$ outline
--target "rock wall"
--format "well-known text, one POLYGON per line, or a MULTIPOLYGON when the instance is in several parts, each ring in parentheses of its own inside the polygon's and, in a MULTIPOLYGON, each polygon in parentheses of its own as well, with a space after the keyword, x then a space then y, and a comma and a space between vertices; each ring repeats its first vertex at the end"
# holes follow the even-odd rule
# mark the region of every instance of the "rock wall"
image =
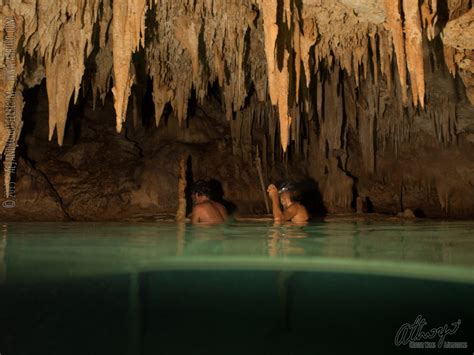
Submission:
MULTIPOLYGON (((313 181, 314 203, 330 212, 352 212, 358 196, 375 211, 395 213, 406 208, 418 209, 428 216, 470 217, 473 213, 472 129, 474 117, 472 93, 474 24, 471 1, 347 0, 225 0, 203 1, 129 0, 115 3, 109 0, 34 0, 27 2, 1 1, 0 24, 6 30, 0 44, 0 72, 7 80, 0 84, 0 150, 4 151, 4 189, 7 199, 13 184, 33 169, 48 180, 48 189, 66 218, 79 219, 112 218, 143 213, 176 213, 179 162, 185 158, 195 178, 217 178, 228 197, 246 212, 262 212, 264 207, 253 160, 259 150, 267 181, 285 178, 313 181), (17 143, 18 170, 13 160, 17 143)), ((24 182, 16 191, 18 198, 28 190, 24 182)), ((1 211, 12 218, 14 210, 1 211)))

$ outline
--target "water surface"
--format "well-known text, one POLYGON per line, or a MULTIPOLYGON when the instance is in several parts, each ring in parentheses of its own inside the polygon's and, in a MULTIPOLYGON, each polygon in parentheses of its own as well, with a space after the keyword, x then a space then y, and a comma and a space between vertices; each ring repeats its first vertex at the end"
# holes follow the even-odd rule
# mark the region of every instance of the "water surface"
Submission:
POLYGON ((166 223, 142 223, 138 224, 116 223, 81 223, 3 224, 0 240, 0 270, 7 281, 35 280, 92 275, 102 275, 151 270, 174 269, 234 269, 336 271, 414 277, 474 283, 474 222, 429 222, 385 223, 377 222, 324 222, 301 226, 275 226, 269 222, 235 223, 220 226, 198 227, 184 224, 166 223))
POLYGON ((0 354, 46 354, 86 354, 286 354, 472 354, 474 342, 474 222, 340 222, 332 221, 300 226, 276 226, 267 222, 242 222, 210 227, 196 227, 184 224, 163 223, 10 223, 2 225, 0 237, 0 354), (402 324, 413 324, 418 316, 426 320, 424 331, 461 321, 459 330, 444 340, 468 345, 463 349, 415 349, 406 344, 396 344, 396 335, 402 324))

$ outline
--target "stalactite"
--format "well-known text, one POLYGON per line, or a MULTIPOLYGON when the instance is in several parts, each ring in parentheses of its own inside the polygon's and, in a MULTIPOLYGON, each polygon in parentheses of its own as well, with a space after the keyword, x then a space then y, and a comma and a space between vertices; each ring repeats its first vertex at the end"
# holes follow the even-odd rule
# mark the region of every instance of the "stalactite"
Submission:
MULTIPOLYGON (((260 78, 260 82, 255 79, 255 87, 263 101, 266 95, 261 94, 267 89, 259 84, 267 73, 262 73, 261 64, 253 66, 255 62, 245 63, 245 57, 248 44, 246 36, 249 28, 255 27, 254 23, 256 15, 252 8, 229 2, 224 6, 220 3, 195 3, 193 7, 182 7, 179 3, 161 2, 158 5, 161 10, 156 12, 157 31, 163 35, 153 39, 147 47, 147 63, 150 74, 159 80, 158 88, 167 87, 174 92, 171 104, 179 121, 183 122, 187 114, 187 101, 193 90, 196 95, 197 102, 202 104, 208 93, 208 84, 212 84, 217 80, 224 97, 223 104, 228 120, 232 118, 233 114, 244 106, 248 88, 246 80, 250 72, 252 78, 260 78), (224 21, 213 21, 216 11, 223 17, 224 21), (170 56, 177 60, 169 61, 170 56)), ((261 48, 255 47, 255 43, 250 43, 255 49, 252 53, 260 53, 261 48)))
POLYGON ((312 46, 316 43, 318 31, 317 30, 317 26, 314 19, 305 19, 303 26, 303 31, 300 38, 301 48, 301 57, 303 62, 306 82, 306 86, 309 87, 310 83, 311 76, 310 59, 310 50, 312 46))
POLYGON ((343 128, 343 100, 340 90, 339 92, 340 75, 339 71, 332 72, 326 81, 324 81, 324 97, 323 95, 324 102, 323 113, 320 122, 321 131, 320 138, 320 147, 323 151, 327 145, 329 149, 329 154, 333 151, 338 151, 345 148, 344 145, 342 132, 343 128))
POLYGON ((289 114, 288 106, 289 82, 288 62, 289 54, 285 49, 284 60, 284 64, 282 70, 276 69, 275 77, 278 84, 278 106, 280 129, 280 141, 284 152, 286 152, 289 144, 290 126, 291 126, 292 118, 289 114))
MULTIPOLYGON (((246 25, 229 32, 228 36, 233 43, 235 43, 233 50, 232 56, 228 57, 225 64, 235 69, 233 69, 229 79, 226 82, 223 87, 224 101, 224 106, 228 120, 232 119, 233 112, 237 112, 244 106, 247 95, 247 91, 245 85, 245 77, 244 56, 246 48, 245 37, 247 26, 246 25)), ((238 11, 240 12, 240 7, 238 11)))
POLYGON ((408 105, 407 82, 405 46, 404 40, 403 27, 400 12, 400 0, 384 0, 387 19, 387 27, 391 32, 393 39, 393 43, 395 50, 400 83, 402 90, 402 98, 404 106, 408 105))
POLYGON ((159 86, 159 81, 154 79, 153 84, 153 99, 155 107, 155 117, 156 127, 159 127, 162 115, 166 104, 173 99, 174 92, 170 88, 166 86, 159 86))
POLYGON ((449 46, 444 46, 443 48, 444 52, 444 56, 445 62, 451 75, 453 75, 453 77, 455 77, 457 72, 455 58, 454 60, 455 53, 455 49, 449 46))
MULTIPOLYGON (((262 0, 263 19, 265 40, 265 51, 267 60, 268 72, 267 70, 270 97, 272 104, 278 106, 280 129, 280 141, 284 152, 286 152, 289 144, 290 134, 290 128, 292 119, 288 111, 288 106, 289 86, 290 88, 288 65, 289 54, 287 50, 284 50, 283 59, 283 66, 281 70, 278 68, 278 64, 276 60, 276 41, 279 30, 279 28, 276 22, 277 16, 277 3, 272 0, 262 0)), ((284 7, 284 12, 287 24, 291 23, 290 21, 292 14, 289 0, 285 0, 284 7)))
POLYGON ((47 79, 46 83, 47 85, 49 112, 49 140, 51 140, 56 129, 58 144, 62 146, 67 115, 70 99, 74 92, 75 86, 71 80, 67 80, 70 68, 68 59, 69 59, 67 51, 64 45, 58 52, 52 62, 46 62, 45 66, 47 79))
MULTIPOLYGON (((32 32, 25 33, 25 41, 29 43, 30 49, 38 47, 45 57, 45 64, 50 113, 49 122, 49 139, 51 139, 56 128, 58 144, 62 145, 67 114, 70 100, 73 94, 75 103, 77 101, 85 69, 84 60, 92 52, 92 33, 97 14, 98 1, 87 3, 82 0, 78 3, 65 3, 63 7, 54 10, 50 8, 48 3, 42 2, 40 9, 37 34, 34 31, 31 18, 27 17, 25 21, 30 24, 32 32), (59 9, 62 22, 58 22, 55 18, 51 18, 51 22, 47 24, 42 21, 44 16, 49 16, 56 14, 59 9), (57 29, 56 36, 48 38, 47 33, 53 29, 57 29)), ((24 16, 37 16, 28 12, 24 16)))
MULTIPOLYGON (((256 95, 260 103, 266 101, 269 94, 268 90, 267 69, 268 67, 265 59, 262 60, 254 61, 250 61, 251 71, 251 75, 255 89, 256 95)), ((250 43, 249 52, 254 54, 257 58, 265 58, 264 36, 260 35, 260 31, 262 26, 260 20, 259 25, 254 31, 250 31, 250 43)))
POLYGON ((405 18, 405 50, 407 57, 407 63, 410 75, 413 100, 415 106, 419 104, 424 108, 425 84, 424 73, 423 52, 422 39, 421 22, 418 3, 411 0, 403 0, 403 7, 405 18))
MULTIPOLYGON (((389 86, 388 82, 381 81, 377 89, 379 93, 378 96, 377 110, 376 114, 377 118, 377 142, 376 146, 381 150, 385 150, 391 148, 397 156, 399 147, 408 141, 410 128, 414 120, 409 118, 410 106, 404 108, 402 100, 402 89, 399 84, 389 86)), ((398 82, 398 72, 395 72, 394 82, 398 82)))
POLYGON ((382 33, 379 37, 379 46, 380 68, 381 72, 387 83, 391 90, 392 84, 392 66, 391 66, 393 54, 393 49, 392 38, 386 33, 382 33))
POLYGON ((425 28, 427 32, 427 36, 429 40, 433 40, 436 35, 435 30, 436 32, 436 25, 438 16, 437 11, 437 0, 424 0, 424 1, 421 7, 422 20, 423 24, 423 28, 425 28))
POLYGON ((376 33, 372 30, 369 34, 371 51, 372 51, 372 59, 374 75, 374 82, 377 83, 379 82, 378 74, 379 66, 378 55, 379 51, 377 49, 376 37, 376 33))
POLYGON ((114 73, 114 86, 112 90, 115 99, 116 123, 116 128, 117 132, 121 132, 123 122, 125 121, 127 111, 128 101, 131 91, 131 87, 134 79, 130 70, 132 54, 138 50, 140 45, 144 45, 145 24, 146 0, 123 0, 123 1, 113 1, 113 13, 112 26, 114 73))
POLYGON ((359 139, 361 146, 363 161, 367 172, 371 173, 375 173, 375 141, 376 139, 375 122, 377 118, 377 100, 379 97, 379 91, 377 86, 371 84, 370 80, 364 81, 364 85, 362 89, 362 95, 359 95, 359 101, 357 107, 357 113, 359 125, 358 129, 359 135, 359 139))
POLYGON ((224 86, 225 78, 225 62, 222 53, 222 49, 220 49, 216 46, 215 48, 214 46, 214 68, 218 82, 219 86, 222 87, 224 86))
MULTIPOLYGON (((27 2, 10 1, 10 6, 24 21, 21 47, 28 56, 39 62, 38 70, 29 69, 22 79, 25 84, 37 85, 44 74, 40 66, 45 66, 50 112, 50 139, 57 129, 58 143, 62 143, 68 108, 72 95, 76 100, 83 80, 91 83, 94 100, 104 100, 113 79, 118 132, 125 118, 133 79, 132 54, 145 44, 145 14, 149 5, 151 10, 146 49, 137 56, 144 54, 147 74, 153 79, 153 95, 157 126, 165 106, 169 103, 181 125, 188 116, 188 100, 192 95, 200 105, 206 100, 209 87, 219 86, 222 106, 230 122, 256 95, 260 103, 269 100, 278 114, 267 119, 268 137, 279 130, 281 147, 285 153, 291 140, 296 148, 304 146, 300 136, 303 116, 323 123, 320 137, 343 150, 345 141, 335 139, 337 130, 343 137, 347 125, 353 125, 355 115, 348 114, 349 124, 337 128, 339 124, 328 122, 342 120, 339 111, 328 117, 327 107, 329 91, 335 90, 322 79, 328 72, 335 73, 340 70, 354 79, 349 90, 359 91, 372 69, 374 86, 378 83, 381 97, 368 106, 375 105, 373 118, 366 122, 370 127, 375 119, 382 129, 377 134, 377 142, 391 141, 396 147, 406 138, 406 120, 413 117, 396 104, 387 103, 391 94, 408 107, 407 61, 414 104, 424 105, 424 81, 422 28, 426 29, 428 38, 433 39, 441 24, 437 22, 438 3, 434 0, 425 0, 420 3, 408 0, 387 0, 366 4, 345 0, 335 1, 321 0, 317 2, 286 0, 280 2, 272 0, 186 0, 181 2, 160 0, 128 0, 124 1, 98 0, 62 0, 59 4, 51 0, 31 0, 27 2), (95 64, 92 75, 83 79, 85 62, 93 52, 95 64), (388 117, 380 107, 397 112, 397 117, 388 117), (397 70, 391 71, 395 53, 397 70), (33 70, 35 78, 27 78, 33 70), (274 119, 280 119, 278 128, 274 119)), ((450 29, 469 12, 469 0, 448 0, 449 21, 443 38, 448 67, 452 73, 459 73, 466 85, 468 97, 472 99, 472 73, 469 69, 471 31, 465 31, 462 45, 450 29)), ((341 105, 341 96, 350 99, 351 95, 337 91, 333 104, 341 105)), ((241 118, 257 117, 256 112, 241 118)))
POLYGON ((111 41, 108 41, 106 45, 100 48, 95 58, 96 71, 94 75, 91 80, 94 110, 98 99, 100 99, 102 106, 105 101, 106 95, 110 90, 112 76, 113 64, 113 57, 111 45, 111 41))
POLYGON ((457 18, 466 12, 471 8, 471 0, 447 0, 447 3, 449 11, 449 20, 453 20, 457 18))
POLYGON ((51 140, 56 129, 58 145, 62 145, 70 99, 74 93, 74 102, 77 101, 85 68, 84 63, 84 59, 86 55, 87 45, 90 42, 92 34, 92 23, 86 23, 82 24, 82 13, 71 13, 73 19, 65 23, 63 30, 59 35, 58 41, 60 44, 53 56, 45 61, 45 66, 47 81, 47 85, 49 108, 49 140, 51 140))
POLYGON ((188 94, 191 90, 192 85, 192 81, 189 77, 185 82, 184 86, 177 88, 174 94, 174 99, 172 105, 178 119, 180 125, 181 127, 187 116, 188 108, 188 100, 189 96, 188 94))
POLYGON ((324 152, 325 165, 327 173, 322 183, 323 201, 330 212, 346 212, 351 210, 353 180, 340 168, 344 169, 347 154, 346 149, 347 129, 344 125, 344 93, 341 86, 341 81, 340 70, 333 71, 335 72, 330 72, 318 89, 323 100, 321 115, 318 117, 320 130, 319 137, 319 151, 324 152))
MULTIPOLYGON (((357 110, 358 104, 356 101, 356 96, 355 79, 349 76, 344 83, 344 93, 343 91, 344 97, 343 99, 344 103, 344 110, 346 117, 348 127, 354 131, 357 131, 357 110)), ((362 93, 361 98, 365 95, 362 93)))
POLYGON ((301 72, 302 51, 301 40, 300 20, 297 9, 294 10, 293 23, 293 36, 292 43, 295 54, 294 63, 295 61, 295 91, 296 89, 295 98, 297 104, 299 101, 300 90, 301 72))
POLYGON ((199 48, 198 50, 199 40, 200 26, 194 20, 189 18, 186 16, 182 16, 176 20, 174 29, 175 35, 178 40, 182 46, 187 52, 191 59, 192 65, 193 81, 196 82, 198 81, 199 69, 199 48))
POLYGON ((434 131, 439 142, 444 146, 448 146, 457 142, 457 137, 456 133, 457 131, 456 124, 457 118, 455 105, 450 101, 448 97, 436 95, 431 101, 431 104, 428 110, 428 114, 434 126, 434 131))
POLYGON ((100 18, 98 26, 99 28, 99 49, 94 59, 95 61, 95 72, 91 80, 93 99, 93 108, 95 111, 95 106, 99 97, 103 105, 104 104, 106 95, 110 90, 110 85, 112 77, 113 64, 112 41, 108 38, 112 36, 109 30, 112 19, 112 8, 110 2, 112 0, 103 0, 102 3, 100 18))
POLYGON ((276 22, 277 20, 277 2, 273 0, 262 0, 262 6, 263 20, 265 43, 265 52, 266 56, 269 93, 272 104, 277 106, 278 100, 278 84, 276 76, 277 67, 276 56, 276 40, 279 32, 279 28, 276 22))

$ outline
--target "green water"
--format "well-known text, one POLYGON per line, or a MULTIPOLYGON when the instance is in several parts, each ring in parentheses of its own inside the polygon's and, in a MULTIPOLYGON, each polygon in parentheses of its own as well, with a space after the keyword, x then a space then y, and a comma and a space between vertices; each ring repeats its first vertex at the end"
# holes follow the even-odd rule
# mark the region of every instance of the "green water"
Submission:
POLYGON ((210 227, 199 227, 170 223, 148 224, 109 223, 105 224, 83 223, 2 224, 0 238, 0 354, 258 354, 437 353, 472 354, 474 350, 474 222, 424 222, 393 223, 329 222, 300 226, 276 226, 263 222, 239 223, 210 227), (461 320, 459 331, 446 337, 446 341, 468 344, 466 349, 416 349, 393 343, 397 330, 405 323, 413 323, 418 315, 426 319, 425 331, 461 320))
POLYGON ((225 269, 335 271, 414 277, 474 283, 474 222, 415 222, 400 224, 368 223, 321 223, 304 226, 274 226, 270 223, 257 223, 253 222, 210 227, 194 227, 190 225, 169 223, 155 224, 96 224, 88 223, 50 224, 9 224, 2 227, 0 262, 7 281, 20 281, 69 278, 79 276, 96 276, 152 270, 175 269, 225 269))

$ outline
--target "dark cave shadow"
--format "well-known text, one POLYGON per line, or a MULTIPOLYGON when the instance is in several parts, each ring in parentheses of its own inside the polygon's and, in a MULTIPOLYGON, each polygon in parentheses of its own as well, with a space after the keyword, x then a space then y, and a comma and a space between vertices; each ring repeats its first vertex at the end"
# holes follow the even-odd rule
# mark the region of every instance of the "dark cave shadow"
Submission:
MULTIPOLYGON (((23 110, 23 126, 20 134, 19 155, 25 159, 30 160, 27 153, 25 141, 25 137, 29 135, 34 135, 42 115, 49 115, 49 106, 43 107, 44 103, 40 100, 47 95, 46 81, 44 78, 39 85, 24 91, 24 100, 25 104, 23 110)), ((85 116, 85 109, 88 101, 84 97, 82 88, 78 97, 77 103, 74 102, 74 94, 70 99, 68 107, 66 122, 64 132, 64 145, 71 144, 77 144, 81 136, 81 127, 82 121, 85 116)), ((57 141, 57 131, 55 128, 51 141, 57 141)))
POLYGON ((18 142, 18 146, 17 151, 18 156, 23 158, 29 161, 34 165, 35 162, 31 161, 28 156, 27 146, 26 145, 25 140, 28 135, 33 135, 37 124, 37 121, 32 118, 39 109, 40 102, 39 98, 41 94, 46 95, 46 92, 41 92, 42 86, 40 85, 35 86, 35 87, 24 90, 23 95, 25 104, 24 105, 22 114, 23 120, 23 125, 18 142))
MULTIPOLYGON (((210 186, 211 192, 210 198, 214 201, 221 203, 225 207, 228 214, 231 215, 235 213, 238 207, 233 203, 229 201, 224 198, 224 193, 223 188, 221 182, 215 179, 210 179, 208 182, 210 186)), ((191 190, 194 180, 192 169, 192 158, 193 157, 189 156, 186 163, 186 186, 185 190, 186 202, 186 215, 188 216, 192 213, 193 205, 191 190)))
MULTIPOLYGON (((72 139, 72 146, 78 143, 81 137, 82 133, 82 122, 85 117, 85 111, 87 104, 87 97, 85 99, 81 88, 80 96, 79 94, 77 103, 74 103, 74 97, 72 96, 68 107, 68 111, 67 116, 64 136, 64 140, 68 139, 72 139)), ((57 131, 55 134, 57 135, 57 131)))
POLYGON ((192 160, 192 159, 191 155, 189 156, 186 162, 186 172, 185 176, 186 182, 185 194, 186 200, 186 216, 189 216, 192 212, 193 207, 193 203, 191 193, 191 188, 193 184, 192 160))
POLYGON ((229 201, 225 200, 223 188, 221 182, 215 179, 212 179, 208 181, 211 189, 211 199, 222 204, 226 209, 228 214, 230 215, 236 212, 237 206, 233 203, 229 201))
POLYGON ((366 213, 374 213, 374 206, 370 198, 368 197, 365 198, 366 213))
POLYGON ((312 218, 317 218, 324 217, 327 213, 327 209, 325 208, 322 196, 320 192, 319 185, 314 179, 309 178, 296 184, 296 187, 299 192, 299 196, 298 201, 304 206, 305 206, 309 213, 312 218))
POLYGON ((415 217, 420 218, 426 218, 426 214, 424 212, 421 208, 416 208, 414 211, 414 213, 415 217))

